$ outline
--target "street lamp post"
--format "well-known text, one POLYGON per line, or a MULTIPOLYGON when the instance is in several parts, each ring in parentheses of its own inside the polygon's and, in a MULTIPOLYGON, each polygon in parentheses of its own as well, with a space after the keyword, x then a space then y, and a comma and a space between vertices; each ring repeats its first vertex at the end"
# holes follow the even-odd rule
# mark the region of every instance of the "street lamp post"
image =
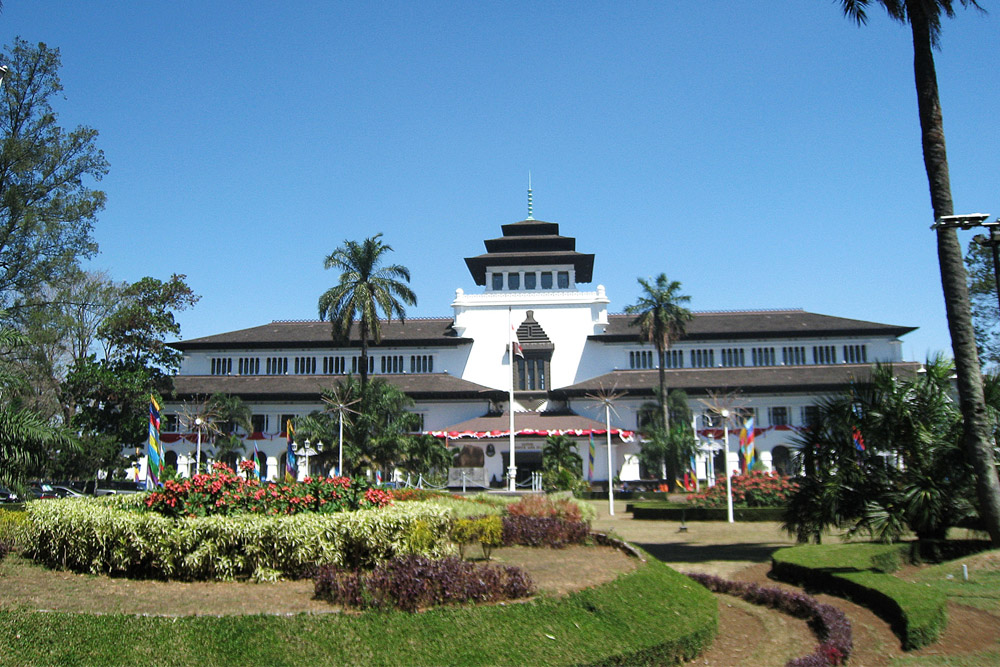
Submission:
POLYGON ((723 451, 725 452, 724 461, 726 472, 727 500, 727 515, 729 524, 734 522, 732 487, 731 480, 732 472, 732 468, 728 461, 729 447, 729 423, 730 411, 724 408, 720 413, 724 421, 724 436, 723 451))
POLYGON ((195 422, 197 433, 196 467, 195 474, 199 474, 201 470, 201 446, 202 440, 201 431, 204 420, 200 417, 196 417, 195 422))

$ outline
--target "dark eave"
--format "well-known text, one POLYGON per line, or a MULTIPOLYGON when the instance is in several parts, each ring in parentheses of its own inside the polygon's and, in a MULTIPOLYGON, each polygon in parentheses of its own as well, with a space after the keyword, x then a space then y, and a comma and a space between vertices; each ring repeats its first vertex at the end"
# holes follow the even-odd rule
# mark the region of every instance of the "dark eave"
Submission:
MULTIPOLYGON (((852 383, 867 381, 874 366, 865 364, 826 365, 690 369, 670 369, 665 371, 665 381, 669 390, 681 389, 691 396, 705 395, 710 391, 727 392, 737 390, 743 393, 796 393, 821 394, 842 391, 852 383)), ((625 392, 629 396, 654 396, 653 389, 658 386, 658 370, 619 370, 572 385, 552 390, 551 395, 556 399, 580 398, 603 391, 625 392)), ((912 377, 922 365, 914 362, 899 362, 892 365, 896 375, 912 377)))
MULTIPOLYGON (((173 377, 174 395, 175 400, 190 400, 212 395, 219 392, 238 396, 247 401, 319 401, 321 392, 337 385, 345 376, 294 375, 248 376, 179 375, 173 377)), ((397 387, 413 400, 502 400, 507 394, 503 391, 490 388, 442 373, 431 374, 375 375, 369 379, 382 379, 397 387)))
POLYGON ((464 259, 477 285, 484 286, 486 282, 486 267, 522 266, 531 265, 553 266, 573 265, 575 272, 575 282, 580 283, 588 283, 592 281, 593 267, 595 254, 568 252, 540 252, 492 253, 464 259))
MULTIPOLYGON (((332 338, 330 321, 275 321, 269 324, 185 341, 178 341, 168 344, 179 351, 202 350, 221 350, 235 348, 247 350, 298 348, 307 349, 339 349, 360 347, 359 327, 355 325, 350 343, 346 345, 335 344, 332 338)), ((401 321, 381 321, 382 339, 380 346, 369 341, 369 347, 456 347, 472 343, 471 339, 458 337, 452 327, 452 318, 418 318, 401 321)))
MULTIPOLYGON (((514 425, 515 433, 525 430, 534 431, 563 430, 603 430, 607 426, 603 423, 574 413, 514 412, 514 425)), ((490 414, 470 419, 438 430, 450 432, 490 432, 495 431, 509 434, 510 428, 509 413, 490 414)))
MULTIPOLYGON (((694 313, 694 319, 687 323, 685 333, 679 341, 690 342, 720 340, 752 340, 766 338, 813 338, 867 336, 884 336, 896 338, 913 331, 916 327, 899 326, 824 315, 800 310, 763 310, 759 311, 742 311, 694 313)), ((592 340, 606 343, 637 342, 641 339, 638 328, 631 324, 635 317, 631 315, 616 314, 609 316, 609 323, 604 333, 590 336, 592 340)))

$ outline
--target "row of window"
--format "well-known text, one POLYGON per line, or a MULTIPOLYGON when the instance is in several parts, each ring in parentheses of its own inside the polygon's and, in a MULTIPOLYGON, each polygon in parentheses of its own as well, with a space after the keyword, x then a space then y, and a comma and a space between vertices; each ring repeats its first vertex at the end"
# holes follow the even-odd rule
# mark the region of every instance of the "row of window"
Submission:
MULTIPOLYGON (((274 435, 286 432, 288 420, 294 420, 297 415, 287 414, 276 415, 272 414, 252 414, 251 419, 251 433, 257 433, 274 435)), ((161 433, 185 433, 194 432, 196 427, 183 421, 183 417, 173 413, 164 413, 161 418, 161 433)), ((236 430, 242 433, 242 429, 234 429, 231 424, 216 424, 216 427, 225 432, 231 432, 236 430)), ((420 418, 416 430, 422 431, 424 415, 420 413, 414 413, 420 418)))
POLYGON ((530 271, 526 272, 511 272, 507 273, 493 272, 491 284, 494 291, 499 291, 505 289, 505 275, 506 277, 506 290, 521 290, 523 285, 523 289, 527 290, 544 289, 552 289, 554 283, 557 289, 569 289, 570 276, 568 271, 530 271))
MULTIPOLYGON (((288 375, 290 367, 293 375, 315 375, 320 367, 323 375, 345 375, 349 366, 351 373, 359 373, 359 357, 325 356, 321 358, 321 362, 314 356, 293 357, 290 365, 288 357, 268 357, 264 359, 263 375, 288 375)), ((391 355, 384 355, 379 357, 378 367, 383 374, 419 373, 434 373, 434 360, 432 355, 391 355)), ((261 359, 254 357, 242 357, 237 359, 236 369, 238 375, 261 375, 261 359)), ((233 358, 210 358, 210 375, 233 375, 233 358)), ((368 373, 376 373, 376 357, 368 356, 368 373)))
MULTIPOLYGON (((748 418, 753 417, 756 428, 771 426, 806 426, 816 421, 818 414, 818 407, 814 405, 800 406, 798 423, 792 420, 792 409, 786 406, 773 406, 767 408, 767 423, 761 423, 758 416, 758 409, 754 407, 743 407, 735 409, 736 415, 730 422, 730 429, 738 431, 748 418)), ((704 413, 699 428, 722 428, 724 424, 722 418, 714 413, 704 413)), ((640 414, 640 429, 643 425, 642 418, 640 414)))
MULTIPOLYGON (((841 359, 846 363, 868 363, 867 344, 844 345, 840 351, 836 345, 812 346, 812 363, 816 365, 826 365, 839 363, 841 359), (842 352, 842 356, 838 357, 838 352, 842 352)), ((777 347, 756 347, 750 349, 749 366, 757 367, 778 366, 777 347)), ((720 367, 747 367, 747 354, 745 348, 724 348, 719 350, 720 367)), ((715 367, 715 350, 711 348, 689 350, 689 368, 708 368, 715 367)), ((809 363, 807 359, 807 348, 802 346, 781 347, 781 365, 805 365, 809 363)), ((629 351, 629 369, 651 369, 657 367, 652 351, 645 350, 629 351)), ((666 354, 666 368, 684 368, 684 350, 668 350, 666 354)))

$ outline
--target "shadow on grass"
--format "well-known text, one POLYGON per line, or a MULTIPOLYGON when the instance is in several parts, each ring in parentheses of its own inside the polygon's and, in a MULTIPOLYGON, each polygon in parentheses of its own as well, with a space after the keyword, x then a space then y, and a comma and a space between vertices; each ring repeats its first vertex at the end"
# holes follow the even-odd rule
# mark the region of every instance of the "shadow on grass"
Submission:
POLYGON ((659 560, 668 563, 699 563, 713 561, 735 561, 768 562, 773 553, 788 545, 776 545, 772 543, 745 543, 702 545, 694 545, 687 543, 648 543, 636 542, 634 543, 659 560))

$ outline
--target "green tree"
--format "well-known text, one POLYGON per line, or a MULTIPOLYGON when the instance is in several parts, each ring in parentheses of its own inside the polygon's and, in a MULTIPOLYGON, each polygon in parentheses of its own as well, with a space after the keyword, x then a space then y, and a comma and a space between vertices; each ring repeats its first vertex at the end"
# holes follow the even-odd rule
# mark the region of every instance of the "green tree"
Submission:
MULTIPOLYGON (((353 413, 344 415, 344 474, 357 475, 366 467, 390 472, 397 463, 408 459, 407 452, 419 423, 419 417, 408 410, 414 402, 397 387, 379 378, 364 384, 352 376, 347 376, 334 388, 323 391, 323 395, 351 405, 353 413)), ((317 411, 295 421, 295 441, 302 444, 307 438, 314 447, 323 444, 314 461, 320 466, 328 469, 336 465, 339 452, 339 415, 333 411, 317 411)))
MULTIPOLYGON (((63 449, 69 451, 77 446, 66 430, 54 426, 36 412, 21 405, 14 390, 25 381, 19 376, 3 371, 0 375, 0 397, 4 397, 0 405, 0 484, 23 491, 26 480, 43 469, 44 465, 56 451, 63 449)), ((0 327, 0 349, 7 350, 15 349, 26 342, 21 334, 9 327, 0 327)))
POLYGON ((238 454, 246 452, 246 446, 243 440, 236 432, 237 427, 249 435, 252 431, 252 412, 249 406, 238 396, 229 395, 220 392, 212 395, 209 399, 213 414, 217 415, 217 424, 218 432, 213 443, 215 459, 231 465, 236 470, 238 454))
POLYGON ((398 465, 401 469, 413 475, 427 475, 433 473, 446 473, 451 464, 452 458, 452 453, 441 439, 428 434, 407 436, 403 441, 402 457, 398 465))
POLYGON ((998 307, 997 286, 991 249, 971 240, 965 258, 966 268, 968 272, 969 290, 974 328, 981 362, 986 367, 997 368, 1000 364, 1000 311, 998 307))
POLYGON ((318 303, 320 320, 331 319, 333 338, 341 344, 349 344, 354 322, 358 320, 361 350, 359 371, 362 385, 368 382, 368 350, 369 338, 376 344, 381 342, 380 311, 389 320, 396 317, 405 322, 405 305, 416 306, 417 297, 407 284, 410 279, 409 269, 400 265, 382 265, 392 248, 381 241, 380 233, 360 243, 349 240, 327 257, 324 264, 325 269, 335 268, 341 270, 339 283, 322 294, 318 303))
MULTIPOLYGON (((966 455, 974 469, 980 513, 994 545, 1000 547, 1000 485, 983 391, 983 386, 961 246, 955 228, 939 227, 936 232, 940 273, 957 374, 966 455)), ((954 17, 956 4, 951 0, 840 0, 846 15, 862 25, 867 21, 866 8, 872 4, 881 5, 891 18, 910 26, 914 53, 914 71, 924 164, 928 180, 934 221, 954 214, 942 113, 938 90, 933 50, 939 46, 942 16, 954 17)), ((980 8, 974 0, 959 0, 962 6, 980 8)))
POLYGON ((542 452, 543 482, 545 489, 549 491, 576 490, 582 480, 582 474, 583 458, 575 451, 576 447, 573 439, 564 435, 547 436, 542 452))
POLYGON ((83 126, 66 132, 60 125, 51 101, 61 96, 62 88, 58 73, 61 64, 59 51, 40 43, 34 47, 18 37, 6 48, 9 72, 0 91, 0 252, 0 305, 16 308, 36 302, 41 286, 53 282, 77 268, 80 259, 93 256, 98 248, 91 235, 93 224, 105 201, 105 194, 88 186, 86 182, 100 179, 109 169, 103 153, 96 148, 97 131, 83 126))
POLYGON ((806 473, 790 503, 786 517, 786 528, 804 541, 810 537, 817 541, 826 527, 848 528, 852 533, 865 532, 882 541, 897 541, 906 529, 912 530, 931 554, 936 543, 944 538, 949 527, 974 516, 972 471, 963 454, 961 443, 961 418, 950 397, 952 364, 940 358, 928 361, 924 372, 910 379, 899 378, 890 366, 877 365, 869 382, 857 383, 849 393, 828 399, 818 408, 819 419, 800 439, 800 452, 805 460, 806 473))
POLYGON ((664 428, 669 431, 670 421, 666 399, 668 395, 666 387, 665 371, 666 367, 666 353, 672 343, 683 335, 686 325, 693 317, 690 311, 682 305, 690 302, 690 297, 680 293, 681 283, 677 281, 671 281, 662 273, 653 281, 637 279, 643 290, 636 304, 626 306, 625 313, 636 316, 630 324, 639 327, 641 337, 654 345, 657 352, 658 386, 658 400, 664 428))
POLYGON ((640 407, 641 418, 644 425, 641 430, 643 437, 640 447, 639 460, 647 470, 659 471, 660 476, 665 478, 671 491, 675 488, 677 477, 690 466, 690 461, 695 452, 696 446, 692 425, 692 414, 689 407, 687 394, 681 390, 674 390, 669 392, 666 403, 670 420, 668 429, 664 426, 658 400, 655 404, 647 403, 640 407))

